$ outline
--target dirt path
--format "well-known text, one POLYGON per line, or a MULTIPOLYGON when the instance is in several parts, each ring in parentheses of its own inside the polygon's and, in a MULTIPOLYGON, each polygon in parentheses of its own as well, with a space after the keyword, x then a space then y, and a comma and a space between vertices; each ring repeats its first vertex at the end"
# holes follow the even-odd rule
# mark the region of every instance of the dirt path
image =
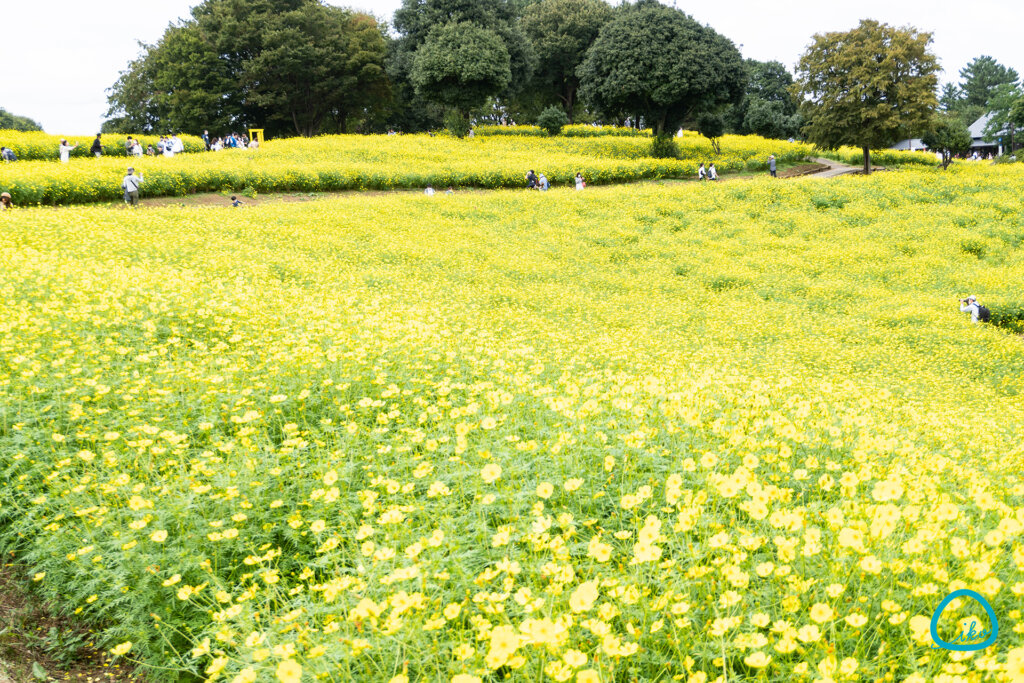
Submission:
MULTIPOLYGON (((243 207, 274 203, 306 202, 353 195, 366 197, 422 194, 422 189, 396 189, 392 190, 354 190, 330 192, 278 192, 259 194, 251 198, 238 193, 233 194, 241 201, 243 207)), ((139 204, 140 208, 149 209, 172 207, 195 207, 223 208, 231 206, 231 193, 199 193, 181 196, 144 197, 139 204)), ((800 177, 829 172, 830 164, 834 165, 838 162, 817 159, 810 163, 800 164, 781 169, 778 175, 780 179, 800 177)), ((629 184, 693 184, 699 182, 693 178, 667 178, 663 179, 641 180, 629 184)), ((721 182, 748 180, 765 175, 765 172, 745 173, 723 175, 721 182)), ((455 194, 480 194, 496 191, 492 189, 476 188, 459 188, 455 194)), ((120 202, 99 203, 111 207, 124 206, 120 202)), ((443 194, 443 190, 438 190, 438 194, 443 194)))
POLYGON ((816 174, 815 177, 825 179, 847 174, 857 173, 861 171, 862 167, 857 167, 833 160, 822 158, 814 158, 813 162, 827 166, 826 169, 816 174))

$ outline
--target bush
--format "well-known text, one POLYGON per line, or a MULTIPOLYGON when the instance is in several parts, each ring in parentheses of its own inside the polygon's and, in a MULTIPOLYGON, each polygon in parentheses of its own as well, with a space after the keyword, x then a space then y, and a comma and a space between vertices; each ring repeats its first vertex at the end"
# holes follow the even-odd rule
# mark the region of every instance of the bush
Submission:
POLYGON ((559 135, 563 127, 569 124, 569 119, 563 109, 557 106, 552 105, 543 110, 537 119, 537 125, 544 130, 551 136, 559 135))
POLYGON ((456 111, 450 111, 444 118, 445 128, 453 135, 459 138, 463 138, 469 133, 471 126, 468 118, 456 111))
POLYGON ((656 136, 652 139, 651 148, 651 156, 655 158, 668 158, 677 159, 681 157, 680 150, 673 137, 669 135, 664 135, 660 136, 656 136))

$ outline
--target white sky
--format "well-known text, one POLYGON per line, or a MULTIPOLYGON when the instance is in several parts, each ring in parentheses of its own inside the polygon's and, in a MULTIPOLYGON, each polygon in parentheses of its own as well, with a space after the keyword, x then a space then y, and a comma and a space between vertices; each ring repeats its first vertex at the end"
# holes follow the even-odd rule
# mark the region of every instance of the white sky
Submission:
MULTIPOLYGON (((188 15, 190 7, 200 0, 144 0, 135 4, 105 0, 44 0, 15 2, 11 0, 0 10, 0 106, 13 113, 33 118, 53 134, 92 134, 97 131, 107 109, 105 92, 139 50, 136 41, 156 42, 169 22, 188 15)), ((984 53, 1024 74, 1024 43, 1019 36, 1024 17, 1024 3, 1014 0, 860 0, 833 3, 826 0, 733 0, 715 1, 676 0, 675 5, 734 41, 745 57, 780 60, 791 70, 815 33, 851 29, 864 17, 900 26, 911 25, 934 33, 933 50, 944 68, 943 81, 958 81, 958 71, 971 59, 984 53)), ((389 19, 401 0, 331 0, 331 4, 353 7, 389 19)))

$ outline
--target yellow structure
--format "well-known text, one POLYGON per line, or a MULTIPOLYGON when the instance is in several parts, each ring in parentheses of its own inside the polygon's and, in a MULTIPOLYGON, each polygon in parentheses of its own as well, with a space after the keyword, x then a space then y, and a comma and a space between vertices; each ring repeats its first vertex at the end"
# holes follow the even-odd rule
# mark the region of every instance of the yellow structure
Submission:
POLYGON ((264 134, 264 129, 249 129, 249 135, 250 139, 256 139, 262 145, 264 141, 263 132, 264 134))

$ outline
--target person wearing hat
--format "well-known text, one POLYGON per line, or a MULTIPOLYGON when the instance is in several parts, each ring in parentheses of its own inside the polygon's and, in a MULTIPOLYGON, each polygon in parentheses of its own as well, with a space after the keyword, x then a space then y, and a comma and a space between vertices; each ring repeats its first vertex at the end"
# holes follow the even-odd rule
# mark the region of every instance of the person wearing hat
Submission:
POLYGON ((129 167, 122 183, 122 188, 124 191, 124 198, 127 205, 134 207, 138 205, 139 197, 139 187, 145 181, 140 172, 138 176, 134 175, 134 168, 129 167))
POLYGON ((970 312, 972 323, 984 322, 988 322, 990 315, 990 311, 979 303, 975 294, 960 300, 960 312, 970 312))
POLYGON ((62 163, 69 163, 70 153, 79 146, 78 145, 70 146, 66 139, 61 139, 59 147, 59 158, 62 163))
POLYGON ((13 207, 11 196, 8 192, 0 193, 0 210, 5 210, 12 209, 13 207))

